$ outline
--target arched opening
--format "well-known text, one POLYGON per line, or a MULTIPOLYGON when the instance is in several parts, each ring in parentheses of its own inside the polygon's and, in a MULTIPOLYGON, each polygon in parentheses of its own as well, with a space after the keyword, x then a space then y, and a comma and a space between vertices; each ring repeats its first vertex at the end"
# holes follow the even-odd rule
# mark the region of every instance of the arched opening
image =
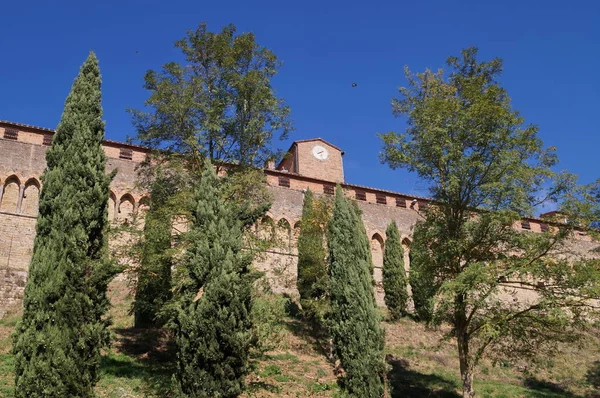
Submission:
POLYGON ((114 222, 115 218, 116 197, 116 195, 111 191, 109 195, 108 204, 107 202, 108 212, 108 222, 110 223, 114 222))
POLYGON ((410 272, 410 250, 411 242, 408 238, 404 238, 402 241, 403 250, 404 254, 403 261, 404 259, 404 267, 407 274, 410 272))
POLYGON ((372 258, 373 264, 375 268, 382 268, 383 264, 383 248, 384 242, 382 236, 378 233, 374 233, 371 238, 371 248, 372 258))
POLYGON ((0 201, 0 211, 12 212, 16 213, 17 209, 20 187, 20 181, 16 176, 12 176, 7 178, 4 185, 4 189, 0 201))
POLYGON ((38 214, 39 204, 40 183, 36 179, 32 178, 26 182, 21 205, 21 213, 34 216, 38 214))
POLYGON ((117 218, 120 222, 129 223, 132 221, 132 216, 134 209, 134 201, 133 197, 129 194, 124 194, 119 203, 117 218))
POLYGON ((273 240, 275 232, 275 223, 271 217, 267 215, 262 218, 256 225, 256 230, 258 239, 262 240, 271 241, 273 240))
POLYGON ((146 196, 145 196, 141 198, 138 203, 138 212, 142 213, 140 214, 144 214, 149 210, 150 204, 150 198, 146 196))
POLYGON ((288 220, 282 217, 277 223, 276 230, 276 244, 281 248, 286 250, 290 249, 292 233, 292 229, 290 224, 288 220))
POLYGON ((137 223, 137 226, 143 229, 144 228, 146 215, 149 209, 150 205, 150 198, 145 196, 140 199, 138 203, 137 210, 137 215, 136 219, 137 223))

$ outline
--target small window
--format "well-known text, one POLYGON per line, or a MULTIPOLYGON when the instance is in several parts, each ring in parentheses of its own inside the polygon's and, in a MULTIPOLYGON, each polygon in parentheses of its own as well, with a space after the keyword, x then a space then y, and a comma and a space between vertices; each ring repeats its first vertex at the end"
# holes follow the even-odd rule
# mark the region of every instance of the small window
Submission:
POLYGON ((332 185, 324 185, 323 188, 323 192, 328 195, 334 195, 334 186, 332 185))
POLYGON ((549 230, 549 228, 547 224, 542 224, 540 225, 541 231, 542 232, 548 232, 549 230))
POLYGON ((18 139, 18 130, 13 128, 6 128, 4 132, 4 136, 3 136, 5 139, 16 140, 18 139))
POLYGON ((396 198, 396 207, 406 208, 406 199, 402 198, 396 198))
POLYGON ((47 134, 43 136, 43 145, 46 146, 50 146, 52 143, 53 136, 48 134, 47 134))
POLYGON ((376 203, 381 204, 387 204, 387 199, 385 194, 376 194, 376 203))
POLYGON ((363 191, 356 191, 355 193, 355 197, 357 200, 366 201, 366 193, 363 191))
POLYGON ((288 188, 290 187, 290 181, 289 177, 281 176, 280 176, 278 180, 279 187, 280 186, 288 188))
POLYGON ((121 159, 132 160, 133 151, 130 149, 125 148, 121 148, 120 150, 120 154, 119 156, 121 159))
POLYGON ((526 230, 530 230, 531 228, 529 221, 522 221, 521 224, 521 228, 526 230))

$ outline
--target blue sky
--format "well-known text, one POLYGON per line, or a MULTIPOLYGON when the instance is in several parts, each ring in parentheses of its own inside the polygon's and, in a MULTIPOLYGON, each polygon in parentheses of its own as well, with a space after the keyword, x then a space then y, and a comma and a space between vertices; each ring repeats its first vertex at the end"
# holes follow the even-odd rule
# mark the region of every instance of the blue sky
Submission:
POLYGON ((274 82, 277 92, 291 107, 296 129, 288 141, 276 144, 286 150, 293 139, 321 137, 345 149, 345 173, 347 182, 427 196, 425 186, 405 171, 393 171, 378 161, 381 144, 376 132, 404 129, 404 120, 392 117, 390 101, 405 82, 402 68, 407 64, 413 71, 442 67, 447 56, 458 54, 463 47, 479 46, 481 58, 501 57, 505 62, 505 71, 501 80, 528 123, 538 124, 544 144, 557 146, 561 161, 560 168, 579 174, 582 183, 588 183, 600 177, 600 130, 598 120, 600 106, 600 1, 435 1, 257 1, 109 0, 92 2, 52 0, 5 2, 0 7, 2 18, 0 41, 0 119, 54 128, 59 121, 64 101, 79 67, 91 48, 98 54, 103 77, 103 100, 108 139, 122 140, 134 133, 126 107, 141 108, 148 94, 142 87, 144 72, 181 57, 172 44, 204 20, 214 32, 231 21, 241 31, 254 31, 258 43, 273 50, 284 63, 274 82))

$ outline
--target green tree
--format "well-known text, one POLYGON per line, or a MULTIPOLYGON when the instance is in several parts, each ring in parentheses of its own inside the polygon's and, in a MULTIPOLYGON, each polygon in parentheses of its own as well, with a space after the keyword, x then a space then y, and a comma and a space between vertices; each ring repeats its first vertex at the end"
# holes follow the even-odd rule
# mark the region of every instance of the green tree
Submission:
MULTIPOLYGON (((160 210, 152 209, 149 215, 152 219, 156 216, 155 210, 180 220, 189 216, 188 205, 195 182, 200 178, 205 159, 210 159, 220 173, 226 168, 229 176, 223 199, 237 201, 241 219, 252 220, 267 208, 270 198, 263 185, 264 175, 255 170, 276 156, 271 145, 275 136, 284 139, 292 129, 288 108, 282 99, 277 97, 270 82, 281 63, 272 51, 258 45, 252 33, 236 34, 236 27, 230 24, 217 33, 210 32, 205 24, 201 24, 194 30, 188 31, 186 37, 174 43, 186 59, 183 63, 172 62, 165 64, 160 71, 149 70, 146 74, 144 87, 151 93, 145 104, 148 111, 130 109, 138 141, 152 150, 140 170, 143 176, 141 188, 151 192, 156 185, 155 178, 161 173, 180 183, 170 192, 177 197, 165 201, 160 210)), ((141 264, 136 273, 139 283, 136 287, 135 319, 145 322, 156 317, 170 284, 168 270, 169 254, 161 249, 166 247, 167 219, 155 223, 150 220, 145 236, 138 254, 141 264), (163 244, 157 246, 156 238, 163 244)), ((175 238, 172 242, 173 251, 181 248, 180 240, 175 238)), ((151 203, 163 202, 156 198, 151 198, 151 203)))
POLYGON ((106 294, 107 284, 118 270, 107 259, 107 206, 111 177, 105 173, 106 160, 102 145, 104 137, 101 102, 101 80, 97 57, 91 52, 73 84, 51 146, 46 153, 47 167, 43 175, 37 229, 28 281, 25 290, 23 317, 16 329, 14 337, 15 373, 16 397, 94 397, 93 387, 97 381, 101 351, 109 342, 108 321, 105 315, 109 303, 106 294))
POLYGON ((362 222, 355 208, 343 195, 342 188, 337 186, 332 220, 329 225, 329 268, 331 288, 331 314, 330 331, 333 339, 334 351, 345 373, 340 381, 343 389, 350 396, 380 398, 383 394, 383 356, 384 340, 374 297, 373 280, 370 270, 370 250, 362 222))
POLYGON ((483 356, 510 358, 528 358, 554 348, 557 342, 575 340, 597 315, 587 299, 598 295, 598 261, 587 261, 576 255, 564 256, 573 225, 567 223, 550 228, 547 233, 530 233, 514 228, 524 216, 532 215, 537 205, 550 200, 559 200, 570 188, 573 179, 565 174, 556 174, 550 169, 558 162, 553 148, 544 150, 535 125, 525 125, 523 117, 512 108, 507 91, 496 81, 502 70, 502 60, 478 62, 476 48, 468 48, 458 57, 448 57, 448 66, 453 70, 447 78, 442 70, 434 73, 430 70, 414 75, 407 70, 408 87, 400 88, 401 98, 393 102, 394 113, 409 117, 406 133, 387 133, 382 135, 384 144, 383 159, 393 168, 406 168, 430 183, 430 190, 434 203, 429 207, 426 218, 415 232, 415 238, 426 242, 431 276, 439 286, 434 298, 433 315, 434 322, 448 321, 452 326, 452 336, 456 338, 464 397, 474 396, 473 379, 475 366, 483 356), (536 300, 516 302, 501 298, 521 289, 536 292, 536 300))
POLYGON ((235 207, 222 200, 223 194, 212 164, 208 161, 195 194, 195 208, 192 212, 191 227, 188 237, 189 244, 185 260, 179 269, 176 287, 177 291, 173 304, 175 315, 171 325, 174 331, 177 350, 177 369, 174 376, 180 395, 187 397, 237 397, 244 389, 244 379, 249 371, 248 352, 253 339, 252 324, 250 316, 252 302, 251 298, 253 277, 250 272, 252 254, 242 251, 242 234, 244 225, 239 219, 235 207))
POLYGON ((418 319, 423 322, 430 323, 433 317, 434 301, 435 296, 439 287, 439 282, 435 277, 435 269, 431 266, 434 264, 430 256, 431 252, 428 249, 428 235, 421 232, 423 224, 418 222, 414 227, 413 238, 409 255, 410 263, 410 273, 409 282, 411 286, 412 297, 415 309, 415 313, 418 319))
POLYGON ((133 303, 134 322, 136 327, 141 328, 162 326, 162 320, 158 318, 163 307, 172 297, 171 269, 174 263, 172 245, 173 233, 172 233, 174 217, 179 213, 175 210, 181 207, 174 203, 178 198, 179 185, 183 182, 176 179, 171 175, 164 175, 158 167, 152 180, 150 194, 151 199, 149 209, 145 217, 142 241, 136 247, 140 252, 140 263, 134 273, 136 280, 135 299, 133 303))
POLYGON ((271 79, 277 72, 280 62, 272 51, 258 45, 252 32, 236 35, 235 25, 228 25, 218 33, 209 32, 204 22, 195 30, 187 32, 187 36, 174 44, 185 56, 186 64, 173 62, 166 64, 160 72, 149 70, 145 76, 145 87, 151 94, 145 105, 153 111, 130 110, 140 140, 143 144, 152 148, 169 150, 155 153, 154 157, 176 154, 184 154, 188 169, 194 168, 200 172, 203 158, 232 164, 262 166, 274 156, 269 146, 275 134, 284 140, 292 128, 289 118, 289 108, 276 96, 271 84, 271 79))
POLYGON ((398 319, 406 314, 406 308, 408 300, 407 280, 404 265, 404 251, 402 246, 401 237, 396 224, 393 220, 389 225, 386 231, 386 239, 383 256, 383 262, 382 279, 385 296, 385 303, 388 309, 392 319, 398 319))
POLYGON ((307 317, 321 324, 327 312, 329 287, 327 265, 327 256, 325 246, 325 233, 324 229, 329 221, 330 215, 330 206, 322 199, 315 199, 312 191, 306 190, 304 197, 303 209, 298 240, 298 279, 297 284, 300 295, 303 311, 307 317))

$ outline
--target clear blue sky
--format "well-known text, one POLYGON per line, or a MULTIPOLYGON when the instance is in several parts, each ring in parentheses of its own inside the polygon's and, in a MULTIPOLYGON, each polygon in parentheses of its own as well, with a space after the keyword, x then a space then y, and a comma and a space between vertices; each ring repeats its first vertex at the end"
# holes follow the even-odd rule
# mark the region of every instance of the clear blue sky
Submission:
POLYGON ((377 161, 381 145, 375 133, 403 129, 405 121, 392 117, 390 101, 405 82, 402 69, 406 64, 414 71, 444 66, 445 58, 470 45, 478 46, 482 58, 501 57, 506 63, 501 81, 528 122, 538 124, 544 144, 557 146, 561 160, 560 168, 579 174, 582 182, 587 183, 600 177, 600 122, 600 1, 484 1, 480 0, 458 1, 259 1, 108 0, 100 1, 31 0, 3 2, 0 41, 0 119, 55 128, 72 81, 90 49, 98 54, 103 77, 103 100, 108 139, 122 140, 134 133, 125 108, 141 108, 148 94, 142 89, 144 71, 181 58, 172 43, 204 20, 213 32, 232 21, 240 31, 254 31, 259 44, 272 49, 284 63, 273 85, 291 107, 296 129, 289 141, 276 143, 285 150, 293 139, 321 137, 345 149, 346 182, 427 196, 425 188, 406 172, 392 171, 377 161))

